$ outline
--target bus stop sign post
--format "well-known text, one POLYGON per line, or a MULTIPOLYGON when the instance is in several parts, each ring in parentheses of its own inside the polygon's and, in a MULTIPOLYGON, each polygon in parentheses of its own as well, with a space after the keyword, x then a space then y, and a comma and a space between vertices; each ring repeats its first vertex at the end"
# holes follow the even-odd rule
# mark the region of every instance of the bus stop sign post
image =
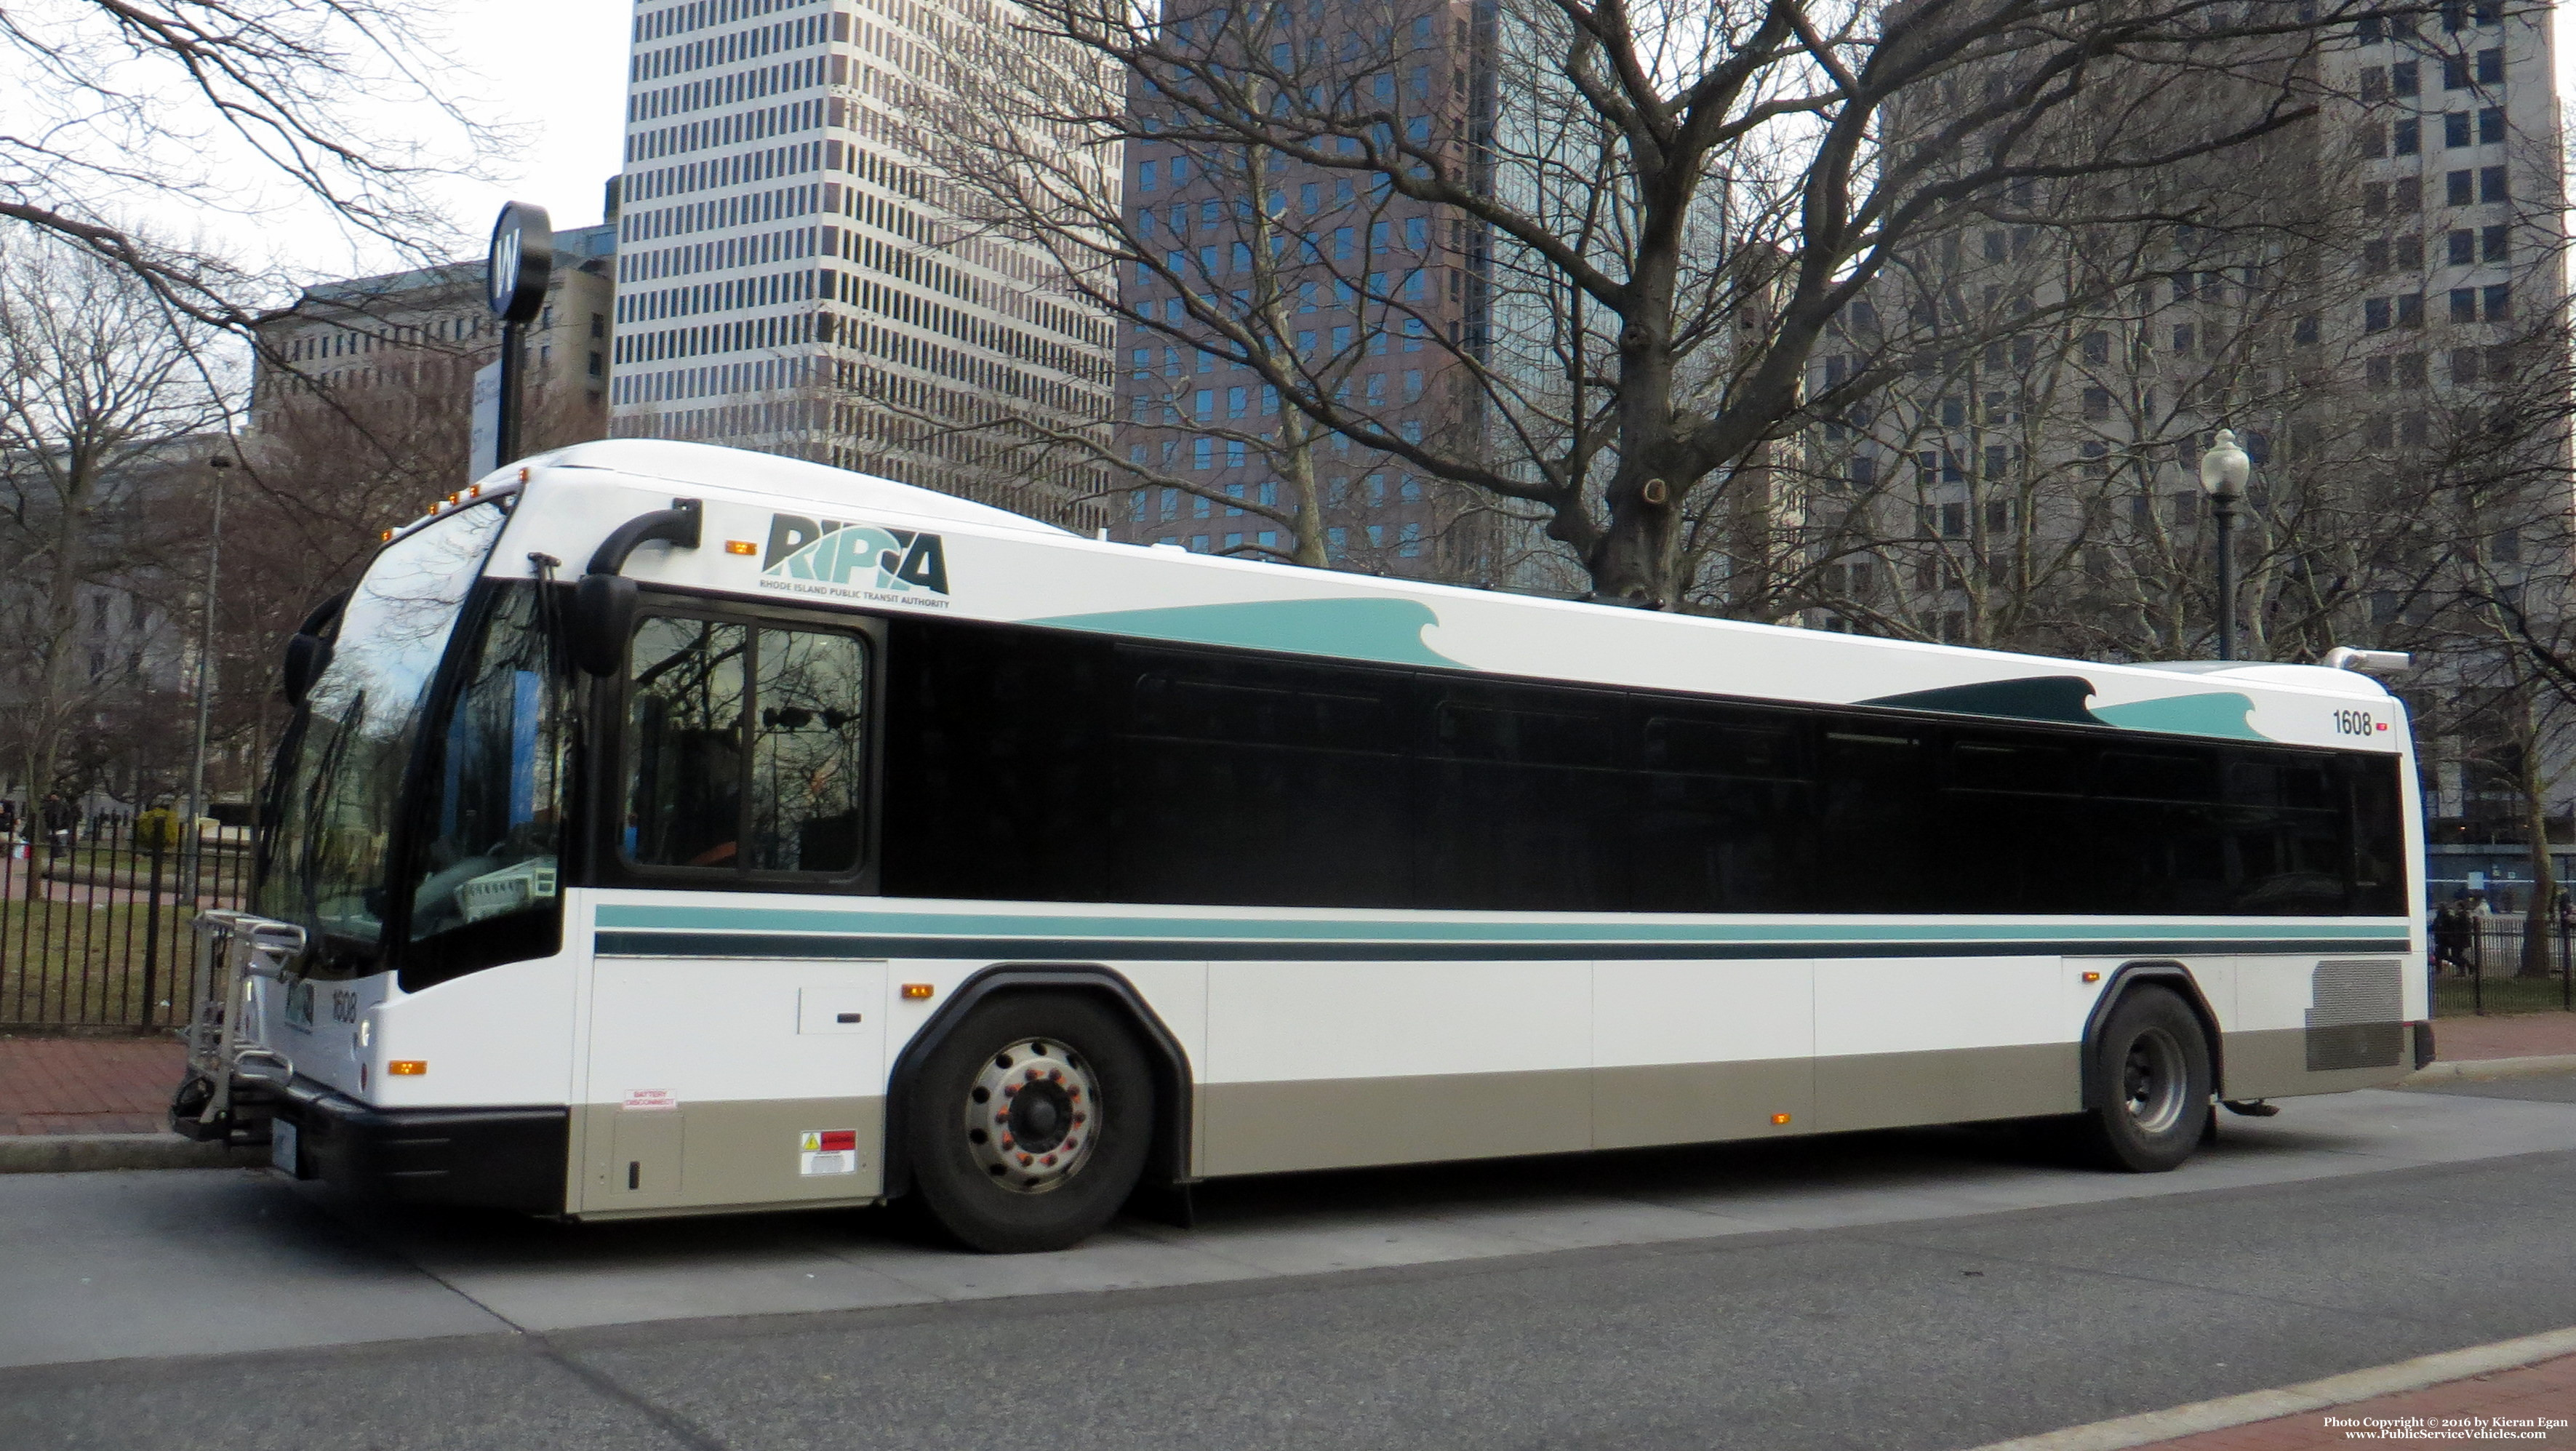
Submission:
POLYGON ((541 315, 554 261, 553 235, 548 214, 543 207, 516 201, 505 204, 493 228, 487 266, 487 303, 501 325, 496 466, 521 457, 525 386, 524 329, 541 315))

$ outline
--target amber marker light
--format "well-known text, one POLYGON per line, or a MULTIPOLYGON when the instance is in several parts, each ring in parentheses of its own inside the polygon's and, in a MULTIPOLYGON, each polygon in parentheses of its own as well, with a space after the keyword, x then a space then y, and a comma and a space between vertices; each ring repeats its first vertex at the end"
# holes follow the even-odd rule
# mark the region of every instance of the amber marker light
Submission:
POLYGON ((932 996, 933 988, 929 983, 904 983, 901 990, 903 998, 907 1000, 926 1000, 932 996))
POLYGON ((2099 983, 2103 975, 2098 971, 2085 971, 2082 975, 2082 981, 2087 984, 2099 983))
POLYGON ((393 537, 395 531, 390 528, 380 531, 380 542, 389 542, 393 537))
POLYGON ((1771 1116, 1771 1123, 1775 1126, 1783 1126, 1789 1124, 1792 1120, 1792 1115, 1787 1113, 1776 1113, 1771 1116))
POLYGON ((746 556, 754 555, 757 551, 757 545, 751 540, 729 540, 726 544, 726 550, 729 555, 746 556))
POLYGON ((389 1074, 395 1076, 419 1076, 425 1074, 428 1066, 425 1060, 393 1060, 388 1065, 389 1074))

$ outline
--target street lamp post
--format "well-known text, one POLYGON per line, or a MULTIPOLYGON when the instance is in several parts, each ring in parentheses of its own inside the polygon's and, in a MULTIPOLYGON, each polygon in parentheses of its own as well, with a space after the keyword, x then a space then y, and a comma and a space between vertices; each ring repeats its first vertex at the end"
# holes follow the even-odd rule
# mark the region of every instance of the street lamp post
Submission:
POLYGON ((183 864, 193 905, 199 884, 202 851, 200 822, 205 814, 205 770, 213 670, 213 654, 225 478, 234 461, 219 454, 207 460, 213 479, 209 549, 201 608, 201 630, 195 676, 196 710, 183 864))
POLYGON ((2213 504, 2216 528, 2218 657, 2223 662, 2236 659, 2237 588, 2232 540, 2236 512, 2250 474, 2251 460, 2232 430, 2220 429, 2198 465, 2201 485, 2213 504))

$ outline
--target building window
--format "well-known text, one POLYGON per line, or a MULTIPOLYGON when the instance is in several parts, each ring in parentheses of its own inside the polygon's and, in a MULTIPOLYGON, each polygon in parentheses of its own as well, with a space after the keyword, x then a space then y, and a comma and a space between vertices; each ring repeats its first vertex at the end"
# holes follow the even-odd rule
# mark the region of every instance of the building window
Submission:
POLYGON ((2420 353, 2399 354, 2394 360, 2395 383, 2401 388, 2420 390, 2427 386, 2427 371, 2425 355, 2420 353))
POLYGON ((2501 144, 2505 139, 2504 113, 2500 107, 2486 107, 2477 112, 2476 124, 2477 140, 2479 145, 2501 144))
POLYGON ((2091 421, 2107 421, 2111 414, 2111 395, 2106 388, 2088 387, 2082 390, 2081 401, 2083 417, 2091 421))
POLYGON ((2447 112, 2444 117, 2444 143, 2447 148, 2460 148, 2472 145, 2472 118, 2468 112, 2447 112))
POLYGON ((2460 90, 2469 88, 2469 61, 2466 56, 2452 55, 2442 57, 2444 84, 2445 90, 2460 90))
POLYGON ((2476 237, 2474 232, 2464 229, 2447 233, 2448 263, 2457 266, 2473 265, 2476 260, 2476 237))
MULTIPOLYGON (((1213 468, 1214 460, 1214 440, 1200 436, 1195 440, 1193 446, 1193 468, 1198 471, 1206 471, 1213 468)), ((1206 502, 1203 498, 1199 503, 1199 512, 1205 513, 1206 502)))
POLYGON ((2479 169, 2479 203, 2484 204, 2496 204, 2508 201, 2507 172, 2504 166, 2492 166, 2479 169))
POLYGON ((2409 118, 2392 123, 2390 152, 2397 156, 2410 156, 2420 154, 2421 146, 2421 124, 2419 119, 2409 118))
POLYGON ((1158 162, 1149 160, 1140 163, 1138 184, 1140 192, 1151 192, 1157 190, 1158 176, 1158 162))
POLYGON ((2510 283, 2500 283, 2483 287, 2482 294, 2485 320, 2489 322, 2500 322, 2509 320, 2511 316, 2511 302, 2510 283))
POLYGON ((2462 207, 2474 204, 2474 173, 2467 170, 2457 170, 2446 173, 2446 201, 2449 206, 2462 207))
POLYGON ((2392 94, 2401 97, 2413 97, 2420 94, 2420 64, 2414 61, 2394 62, 2389 68, 2389 72, 2392 94))
POLYGON ((2391 312, 2389 300, 2384 298, 2365 299, 2364 329, 2368 334, 2386 330, 2391 326, 2391 312))
POLYGON ((2394 298, 2396 325, 2401 328, 2415 328, 2423 326, 2423 294, 2419 293, 2401 294, 2394 298))
POLYGON ((2453 324, 2474 323, 2477 319, 2477 291, 2472 288, 2457 288, 2450 290, 2449 297, 2450 306, 2449 319, 2453 324))
POLYGON ((2476 76, 2479 83, 2486 86, 2500 85, 2505 81, 2503 52, 2500 47, 2480 50, 2476 55, 2476 76))
POLYGON ((2490 263, 2500 263, 2508 261, 2510 256, 2509 229, 2504 225, 2491 225, 2480 229, 2481 260, 2490 263))

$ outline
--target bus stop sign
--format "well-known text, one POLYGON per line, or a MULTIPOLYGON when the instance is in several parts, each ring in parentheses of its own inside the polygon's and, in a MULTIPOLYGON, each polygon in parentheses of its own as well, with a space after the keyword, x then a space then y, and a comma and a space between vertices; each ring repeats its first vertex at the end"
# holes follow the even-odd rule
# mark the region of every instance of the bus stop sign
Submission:
POLYGON ((541 206, 515 201, 504 205, 492 232, 487 271, 487 301, 493 314, 505 323, 523 325, 536 319, 542 310, 553 263, 554 247, 549 215, 541 206))

